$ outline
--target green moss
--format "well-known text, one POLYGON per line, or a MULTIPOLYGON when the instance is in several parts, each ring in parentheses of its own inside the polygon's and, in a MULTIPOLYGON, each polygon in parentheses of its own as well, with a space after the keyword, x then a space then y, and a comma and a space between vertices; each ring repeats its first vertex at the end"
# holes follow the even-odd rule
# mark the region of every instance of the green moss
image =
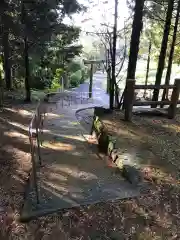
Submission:
POLYGON ((99 118, 97 116, 94 122, 94 128, 98 134, 99 133, 103 130, 103 125, 99 118))
POLYGON ((116 158, 115 162, 117 166, 120 170, 123 170, 123 159, 119 154, 117 158, 116 158))
POLYGON ((110 140, 108 144, 108 156, 112 156, 111 155, 112 150, 115 148, 115 143, 114 142, 110 140))

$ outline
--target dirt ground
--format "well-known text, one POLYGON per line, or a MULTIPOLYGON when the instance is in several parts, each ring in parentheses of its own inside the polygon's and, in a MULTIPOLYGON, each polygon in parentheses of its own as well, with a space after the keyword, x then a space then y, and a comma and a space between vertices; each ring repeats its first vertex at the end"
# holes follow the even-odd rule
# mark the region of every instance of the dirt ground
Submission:
MULTIPOLYGON (((144 173, 146 178, 152 185, 151 191, 147 194, 137 199, 132 199, 121 201, 103 203, 64 211, 32 221, 28 223, 20 223, 18 220, 19 212, 23 203, 24 189, 31 166, 30 161, 27 128, 35 105, 18 105, 14 106, 10 106, 0 113, 0 132, 1 136, 0 147, 0 187, 1 191, 0 204, 0 239, 20 239, 37 240, 41 239, 45 240, 50 239, 72 240, 105 239, 137 239, 141 240, 158 239, 180 239, 180 211, 179 213, 180 196, 178 176, 179 176, 179 157, 180 153, 179 148, 180 144, 180 113, 175 120, 170 120, 159 118, 142 117, 134 116, 132 125, 119 120, 121 116, 117 114, 107 120, 106 124, 109 124, 109 128, 121 137, 123 133, 129 144, 140 150, 144 151, 144 155, 139 158, 143 159, 144 173), (124 132, 118 131, 123 128, 124 132)), ((119 144, 123 142, 119 139, 119 144)), ((124 149, 128 148, 124 144, 124 149)))

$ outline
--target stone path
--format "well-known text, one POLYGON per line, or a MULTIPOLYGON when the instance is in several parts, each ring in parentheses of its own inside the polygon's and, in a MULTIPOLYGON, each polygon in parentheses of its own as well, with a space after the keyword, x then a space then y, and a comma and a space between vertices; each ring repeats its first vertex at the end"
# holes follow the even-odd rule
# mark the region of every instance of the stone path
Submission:
MULTIPOLYGON (((56 108, 55 104, 50 107, 44 124, 43 145, 41 152, 43 166, 38 171, 38 181, 40 197, 40 204, 36 205, 33 188, 30 183, 27 193, 25 204, 22 213, 22 217, 26 218, 38 216, 56 211, 81 205, 91 204, 104 201, 127 198, 139 195, 139 190, 134 188, 134 187, 123 179, 116 169, 108 166, 106 159, 101 159, 98 157, 96 152, 92 151, 89 144, 86 139, 89 135, 90 125, 90 121, 83 127, 78 121, 77 116, 81 117, 81 124, 84 119, 80 112, 76 113, 78 109, 93 106, 89 104, 79 105, 73 105, 62 108, 61 103, 58 103, 56 108), (84 129, 84 127, 89 126, 89 128, 84 129)), ((86 111, 87 118, 89 113, 92 114, 92 108, 86 111)))

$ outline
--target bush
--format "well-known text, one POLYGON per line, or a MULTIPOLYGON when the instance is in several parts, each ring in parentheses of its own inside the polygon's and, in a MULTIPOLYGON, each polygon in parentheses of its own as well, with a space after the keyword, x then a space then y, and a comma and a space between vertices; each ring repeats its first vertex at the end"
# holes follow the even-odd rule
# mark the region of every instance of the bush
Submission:
POLYGON ((51 86, 51 90, 54 91, 56 91, 60 89, 61 87, 61 85, 60 84, 56 82, 52 82, 51 86))
POLYGON ((31 88, 38 89, 40 89, 41 90, 46 88, 49 87, 50 83, 50 79, 43 77, 45 78, 38 76, 32 76, 31 79, 31 88))
POLYGON ((70 71, 68 72, 74 73, 78 71, 79 70, 81 70, 82 66, 81 67, 81 63, 74 61, 72 61, 69 65, 68 70, 70 71))
POLYGON ((56 68, 56 73, 51 84, 51 90, 53 91, 57 91, 60 87, 61 89, 60 80, 60 79, 63 73, 63 69, 59 68, 57 70, 56 68))
POLYGON ((85 82, 84 81, 86 80, 86 69, 84 67, 81 71, 82 76, 80 82, 81 84, 85 82))
POLYGON ((82 75, 81 70, 79 70, 77 71, 70 76, 70 83, 71 87, 76 87, 81 83, 82 75))

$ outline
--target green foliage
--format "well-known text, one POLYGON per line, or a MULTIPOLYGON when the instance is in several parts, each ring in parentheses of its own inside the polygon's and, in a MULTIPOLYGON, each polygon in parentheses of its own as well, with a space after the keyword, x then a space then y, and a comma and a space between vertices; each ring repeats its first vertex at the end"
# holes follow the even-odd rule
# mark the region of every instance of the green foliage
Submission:
POLYGON ((48 87, 49 87, 50 81, 50 79, 44 77, 38 76, 32 76, 31 79, 31 88, 38 89, 44 89, 48 87))
POLYGON ((61 85, 58 83, 53 81, 51 85, 51 89, 52 91, 56 91, 61 88, 61 85))
POLYGON ((83 70, 82 68, 82 75, 81 82, 82 84, 85 80, 89 78, 90 74, 90 70, 87 66, 84 66, 83 70))
POLYGON ((36 101, 38 101, 44 99, 44 98, 46 95, 47 94, 43 91, 39 91, 38 89, 38 91, 34 89, 32 91, 32 99, 36 101))
POLYGON ((62 76, 64 71, 63 70, 62 68, 58 68, 57 70, 56 68, 56 72, 53 80, 51 84, 51 88, 53 91, 57 91, 60 87, 61 89, 60 80, 61 76, 62 76))
POLYGON ((81 70, 79 70, 77 71, 70 76, 70 83, 71 87, 77 87, 81 82, 82 75, 81 70))
POLYGON ((72 61, 69 65, 68 68, 69 72, 73 72, 73 73, 79 70, 81 70, 82 67, 80 63, 76 61, 72 61))
POLYGON ((14 87, 20 87, 25 79, 25 75, 28 71, 24 70, 28 68, 27 60, 25 66, 24 49, 24 41, 26 36, 28 45, 28 49, 26 52, 26 57, 28 55, 30 66, 29 65, 30 78, 30 87, 38 89, 51 88, 58 88, 56 69, 63 68, 66 72, 67 65, 75 56, 80 54, 82 46, 72 45, 79 37, 80 29, 74 26, 70 26, 63 23, 63 19, 68 15, 69 16, 72 14, 83 10, 83 6, 79 4, 77 0, 67 1, 38 1, 40 0, 26 1, 6 0, 4 1, 0 1, 0 26, 4 34, 0 34, 0 51, 4 54, 4 48, 6 42, 6 50, 7 62, 10 58, 9 66, 13 69, 12 74, 14 87), (3 41, 5 36, 8 41, 3 41))
POLYGON ((90 72, 89 68, 83 64, 84 63, 79 61, 75 60, 77 61, 72 61, 69 65, 68 67, 68 71, 70 75, 70 85, 73 87, 79 86, 78 85, 83 83, 89 76, 90 72))

